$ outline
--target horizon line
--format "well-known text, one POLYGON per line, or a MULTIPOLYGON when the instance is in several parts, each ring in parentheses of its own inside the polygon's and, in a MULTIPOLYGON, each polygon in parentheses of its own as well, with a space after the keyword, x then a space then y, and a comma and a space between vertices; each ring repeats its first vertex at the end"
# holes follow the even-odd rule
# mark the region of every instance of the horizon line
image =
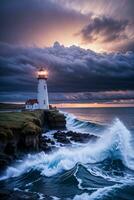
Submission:
MULTIPOLYGON (((119 107, 134 107, 134 104, 130 103, 95 103, 97 102, 93 103, 76 103, 72 102, 74 103, 50 103, 50 105, 51 105, 58 108, 108 108, 112 107, 110 108, 119 107)), ((25 104, 25 102, 23 101, 21 102, 0 102, 0 103, 11 104, 25 104)))

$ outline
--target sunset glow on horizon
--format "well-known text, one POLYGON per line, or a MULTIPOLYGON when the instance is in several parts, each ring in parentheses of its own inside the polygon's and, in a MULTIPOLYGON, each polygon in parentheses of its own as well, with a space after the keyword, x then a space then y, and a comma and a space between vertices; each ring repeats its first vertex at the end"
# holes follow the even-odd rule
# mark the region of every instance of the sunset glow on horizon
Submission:
POLYGON ((134 104, 120 104, 118 103, 119 104, 115 103, 117 104, 108 103, 110 104, 106 103, 58 103, 60 104, 56 103, 58 104, 52 104, 53 107, 62 108, 107 108, 122 107, 134 107, 134 104))

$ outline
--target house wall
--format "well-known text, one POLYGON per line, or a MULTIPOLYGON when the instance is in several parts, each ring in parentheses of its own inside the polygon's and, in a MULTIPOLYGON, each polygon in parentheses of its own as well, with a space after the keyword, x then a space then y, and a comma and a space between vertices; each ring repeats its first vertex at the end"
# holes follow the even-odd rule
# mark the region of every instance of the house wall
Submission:
POLYGON ((25 109, 30 110, 40 109, 39 108, 39 107, 37 103, 36 103, 32 105, 27 105, 26 104, 25 109))
POLYGON ((25 109, 31 109, 31 105, 27 105, 26 104, 25 109))
POLYGON ((33 110, 38 109, 39 109, 39 107, 37 103, 35 103, 35 105, 34 103, 32 107, 34 108, 32 108, 33 110))

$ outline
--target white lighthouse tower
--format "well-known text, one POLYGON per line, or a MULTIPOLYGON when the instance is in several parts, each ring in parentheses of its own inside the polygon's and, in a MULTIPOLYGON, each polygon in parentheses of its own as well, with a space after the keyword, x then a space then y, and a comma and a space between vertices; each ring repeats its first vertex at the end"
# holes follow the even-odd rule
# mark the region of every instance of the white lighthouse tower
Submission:
POLYGON ((48 96, 47 86, 48 72, 42 68, 38 71, 38 92, 37 96, 38 104, 39 109, 49 109, 49 105, 48 96))

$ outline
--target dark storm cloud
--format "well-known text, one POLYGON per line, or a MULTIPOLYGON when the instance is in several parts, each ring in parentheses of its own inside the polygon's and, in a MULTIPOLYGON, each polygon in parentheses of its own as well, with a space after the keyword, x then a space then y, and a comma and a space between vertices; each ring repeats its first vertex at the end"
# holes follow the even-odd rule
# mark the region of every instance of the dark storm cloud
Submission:
POLYGON ((0 46, 0 76, 1 74, 0 80, 1 92, 9 92, 14 94, 21 93, 28 94, 23 98, 27 98, 31 92, 36 92, 37 83, 36 76, 36 71, 38 67, 42 66, 46 66, 49 71, 48 88, 49 92, 70 93, 78 92, 81 93, 89 92, 89 97, 91 92, 100 92, 120 90, 134 90, 134 52, 120 53, 113 53, 109 54, 103 53, 102 54, 96 53, 90 50, 85 50, 79 47, 73 46, 69 47, 65 47, 59 44, 60 43, 55 43, 53 47, 47 48, 43 48, 31 47, 27 48, 16 46, 9 45, 1 43, 0 46))
POLYGON ((81 102, 85 103, 87 102, 92 103, 97 102, 101 103, 106 102, 108 103, 113 102, 111 103, 123 102, 128 101, 130 103, 134 103, 134 91, 130 91, 126 90, 127 91, 109 91, 93 92, 69 93, 53 93, 49 94, 49 96, 53 102, 57 102, 55 103, 62 102, 72 102, 77 103, 81 102))
POLYGON ((112 18, 104 16, 99 17, 91 18, 88 25, 85 26, 81 31, 82 37, 83 35, 83 40, 87 42, 94 42, 98 40, 101 42, 112 42, 116 40, 118 40, 127 39, 127 35, 125 34, 125 30, 128 24, 128 21, 126 20, 121 20, 123 21, 116 20, 112 18))
POLYGON ((34 0, 11 0, 13 1, 7 0, 5 0, 0 2, 0 25, 1 29, 0 34, 0 41, 5 42, 19 44, 39 44, 43 41, 45 42, 42 44, 47 43, 47 39, 49 40, 50 35, 58 30, 58 32, 63 31, 63 27, 68 27, 72 24, 76 25, 80 23, 85 20, 85 16, 75 11, 73 11, 63 7, 63 6, 51 1, 52 0, 40 0, 42 1, 34 0), (44 39, 42 38, 44 35, 44 39))
POLYGON ((52 1, 57 2, 65 5, 68 7, 72 6, 71 7, 82 12, 94 12, 98 14, 104 14, 112 16, 114 16, 117 18, 122 18, 134 20, 134 11, 133 13, 134 7, 134 1, 132 0, 120 0, 116 1, 112 0, 67 0, 54 0, 52 1))
POLYGON ((12 44, 34 45, 33 44, 43 47, 43 45, 48 46, 52 44, 54 40, 60 40, 63 44, 68 45, 73 44, 81 44, 81 37, 76 37, 76 33, 78 33, 82 29, 81 33, 85 42, 84 46, 85 45, 89 45, 93 40, 97 45, 100 41, 104 50, 119 50, 123 49, 125 51, 134 50, 132 45, 129 45, 134 42, 133 34, 134 32, 134 0, 119 0, 115 2, 112 0, 93 0, 95 1, 89 0, 68 0, 24 0, 2 0, 0 3, 0 25, 1 29, 0 34, 0 41, 12 44), (112 41, 114 45, 106 47, 104 43, 109 41, 112 41), (116 44, 121 40, 124 44, 116 44))
MULTIPOLYGON (((134 102, 134 91, 124 90, 126 91, 111 91, 93 92, 84 92, 78 93, 80 92, 72 93, 65 93, 61 92, 55 93, 49 92, 49 97, 50 103, 96 103, 94 102, 103 103, 128 103, 133 104, 134 102)), ((3 101, 10 102, 8 101, 17 102, 22 102, 29 98, 36 98, 36 93, 34 92, 24 91, 26 92, 20 92, 16 91, 12 92, 8 91, 10 92, 1 92, 0 94, 0 98, 1 102, 3 101)))

